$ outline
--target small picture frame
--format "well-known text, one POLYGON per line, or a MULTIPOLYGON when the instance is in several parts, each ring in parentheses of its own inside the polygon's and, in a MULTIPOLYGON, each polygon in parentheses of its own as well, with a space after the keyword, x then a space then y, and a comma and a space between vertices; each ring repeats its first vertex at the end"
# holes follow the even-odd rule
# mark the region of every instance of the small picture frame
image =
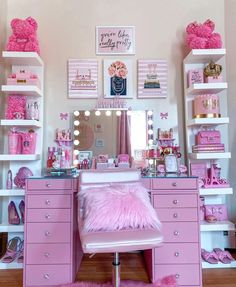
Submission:
POLYGON ((190 170, 191 176, 195 176, 200 178, 201 179, 206 179, 207 177, 207 167, 206 163, 202 163, 204 162, 200 163, 190 163, 190 170))
POLYGON ((170 155, 166 155, 164 158, 165 167, 166 173, 177 173, 178 171, 178 164, 177 157, 173 154, 168 154, 170 155))
POLYGON ((104 127, 102 123, 95 123, 94 126, 94 130, 95 132, 99 132, 99 133, 104 131, 104 127))
POLYGON ((101 148, 99 147, 104 147, 105 143, 104 144, 104 139, 96 139, 95 142, 95 146, 101 148))
POLYGON ((92 160, 93 152, 91 151, 79 151, 78 159, 81 163, 84 159, 92 160))

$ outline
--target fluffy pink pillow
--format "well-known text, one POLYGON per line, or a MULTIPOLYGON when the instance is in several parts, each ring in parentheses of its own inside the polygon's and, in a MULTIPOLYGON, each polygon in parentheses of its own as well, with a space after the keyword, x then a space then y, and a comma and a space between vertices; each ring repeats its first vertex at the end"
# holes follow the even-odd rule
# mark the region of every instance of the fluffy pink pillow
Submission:
POLYGON ((103 187, 89 188, 84 190, 79 193, 79 197, 81 201, 84 210, 83 217, 83 227, 85 232, 96 231, 108 231, 128 229, 138 229, 151 228, 160 229, 160 222, 157 216, 156 212, 151 204, 148 192, 141 184, 135 183, 137 184, 120 184, 103 187))

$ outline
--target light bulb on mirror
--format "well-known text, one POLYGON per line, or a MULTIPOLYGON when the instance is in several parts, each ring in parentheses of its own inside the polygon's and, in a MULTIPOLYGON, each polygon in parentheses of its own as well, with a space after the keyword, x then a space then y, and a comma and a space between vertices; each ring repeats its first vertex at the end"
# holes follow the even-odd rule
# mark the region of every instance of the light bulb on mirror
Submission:
POLYGON ((149 110, 147 113, 148 116, 152 116, 153 115, 153 111, 149 110))
POLYGON ((148 142, 149 145, 153 145, 153 141, 154 143, 153 139, 149 139, 148 142))
POLYGON ((74 150, 74 155, 78 155, 79 154, 79 150, 74 149, 76 150, 74 150))
POLYGON ((102 115, 101 114, 101 112, 97 110, 96 112, 95 110, 95 115, 98 116, 102 115))
POLYGON ((116 111, 116 115, 119 116, 121 116, 121 111, 116 111))
POLYGON ((127 112, 127 116, 131 116, 132 112, 133 111, 129 110, 127 112))
POLYGON ((79 111, 74 111, 74 116, 79 116, 80 112, 79 114, 79 111))
POLYGON ((76 167, 77 166, 79 162, 78 160, 74 160, 73 163, 76 167))
POLYGON ((148 120, 147 124, 148 122, 148 125, 152 125, 153 124, 153 120, 148 120))
POLYGON ((151 166, 154 162, 154 160, 153 159, 149 159, 148 161, 151 166))
POLYGON ((80 134, 79 130, 74 130, 74 135, 77 136, 80 134))
POLYGON ((149 129, 151 130, 148 130, 148 135, 153 135, 153 130, 149 129))
POLYGON ((85 116, 90 116, 90 111, 86 110, 88 111, 85 111, 85 116))
POLYGON ((105 112, 106 116, 111 116, 111 111, 109 110, 105 112))
POLYGON ((79 145, 80 141, 79 143, 79 140, 74 140, 74 145, 77 145, 75 146, 79 145))
POLYGON ((75 126, 79 126, 80 122, 77 120, 75 120, 74 123, 75 126))

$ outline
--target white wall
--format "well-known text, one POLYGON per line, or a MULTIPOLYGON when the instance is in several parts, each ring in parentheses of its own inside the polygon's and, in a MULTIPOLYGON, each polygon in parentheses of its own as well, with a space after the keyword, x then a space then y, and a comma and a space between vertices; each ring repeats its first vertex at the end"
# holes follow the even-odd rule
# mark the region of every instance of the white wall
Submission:
POLYGON ((236 124, 235 126, 236 118, 236 69, 235 65, 236 61, 236 55, 235 51, 236 47, 236 37, 235 39, 236 31, 236 20, 235 16, 236 10, 236 0, 225 0, 225 29, 227 52, 227 79, 229 87, 228 88, 228 111, 230 119, 229 132, 229 146, 232 156, 229 166, 229 177, 230 183, 234 190, 234 195, 230 198, 231 200, 232 213, 234 214, 234 222, 236 222, 236 124))
MULTIPOLYGON (((179 130, 180 144, 183 145, 183 104, 182 61, 187 53, 184 43, 184 30, 187 24, 194 20, 201 22, 210 17, 215 21, 217 31, 224 35, 224 0, 214 0, 214 6, 211 0, 173 0, 169 1, 155 0, 140 1, 134 0, 122 0, 118 1, 102 0, 49 0, 8 0, 7 28, 10 34, 9 24, 11 19, 15 17, 24 18, 28 16, 35 17, 39 25, 38 35, 41 48, 41 55, 45 63, 45 148, 53 143, 55 127, 64 127, 68 124, 59 120, 59 112, 70 112, 76 108, 94 108, 95 100, 72 100, 67 98, 67 58, 95 58, 95 25, 134 25, 136 29, 136 55, 131 57, 133 59, 134 77, 133 82, 136 87, 136 59, 167 59, 169 67, 168 98, 159 100, 136 100, 136 93, 133 100, 129 100, 129 104, 135 109, 150 108, 155 109, 155 129, 159 127, 167 129, 171 127, 179 130), (168 120, 160 120, 160 112, 169 112, 168 120)), ((102 93, 102 57, 98 57, 100 64, 99 76, 100 93, 102 93)))

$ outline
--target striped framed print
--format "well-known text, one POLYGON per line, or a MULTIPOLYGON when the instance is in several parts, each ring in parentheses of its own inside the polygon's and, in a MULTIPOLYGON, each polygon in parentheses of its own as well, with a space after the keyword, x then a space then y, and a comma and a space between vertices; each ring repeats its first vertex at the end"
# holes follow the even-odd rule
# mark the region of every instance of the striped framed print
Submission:
POLYGON ((75 98, 97 98, 98 96, 98 62, 97 60, 89 59, 69 59, 68 62, 68 97, 72 99, 75 98))
POLYGON ((167 74, 168 68, 167 61, 165 60, 138 60, 138 98, 166 98, 167 96, 167 74))

